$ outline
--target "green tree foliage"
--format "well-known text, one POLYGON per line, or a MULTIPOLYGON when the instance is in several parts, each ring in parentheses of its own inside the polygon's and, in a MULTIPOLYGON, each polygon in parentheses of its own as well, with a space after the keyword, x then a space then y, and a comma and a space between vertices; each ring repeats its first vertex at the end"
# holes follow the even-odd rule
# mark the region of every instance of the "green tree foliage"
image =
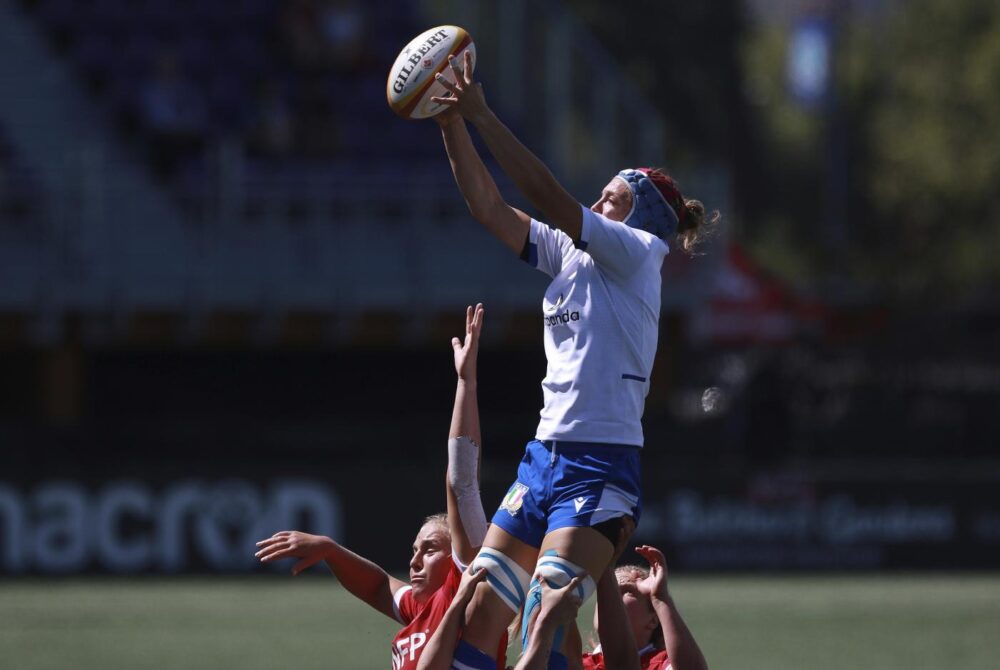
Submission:
POLYGON ((944 291, 964 291, 1000 279, 1000 107, 1000 4, 987 0, 914 0, 901 4, 899 13, 889 15, 885 25, 857 25, 844 50, 844 82, 852 117, 860 123, 858 138, 863 154, 853 167, 856 197, 854 239, 865 275, 880 280, 899 297, 916 298, 944 291))

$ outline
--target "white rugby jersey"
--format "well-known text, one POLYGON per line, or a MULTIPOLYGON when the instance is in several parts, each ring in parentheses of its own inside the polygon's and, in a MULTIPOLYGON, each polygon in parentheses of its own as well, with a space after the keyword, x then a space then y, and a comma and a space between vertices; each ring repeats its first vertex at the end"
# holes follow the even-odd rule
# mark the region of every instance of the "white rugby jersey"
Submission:
POLYGON ((647 232, 628 227, 583 207, 582 234, 577 246, 568 235, 532 219, 528 239, 521 258, 554 279, 545 292, 542 308, 547 371, 542 383, 544 404, 536 434, 538 440, 563 440, 643 446, 641 420, 658 338, 662 261, 670 249, 664 241, 647 232))

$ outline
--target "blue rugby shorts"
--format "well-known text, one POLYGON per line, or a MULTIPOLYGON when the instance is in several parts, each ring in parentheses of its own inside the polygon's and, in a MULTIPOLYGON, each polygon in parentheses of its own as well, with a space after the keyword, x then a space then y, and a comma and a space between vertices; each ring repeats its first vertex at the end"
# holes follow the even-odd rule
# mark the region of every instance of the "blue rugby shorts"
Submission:
POLYGON ((627 515, 632 516, 638 525, 640 514, 640 447, 592 443, 533 440, 527 444, 524 456, 518 468, 517 480, 510 488, 492 519, 492 523, 531 546, 540 547, 546 533, 565 527, 590 527, 611 519, 627 515))

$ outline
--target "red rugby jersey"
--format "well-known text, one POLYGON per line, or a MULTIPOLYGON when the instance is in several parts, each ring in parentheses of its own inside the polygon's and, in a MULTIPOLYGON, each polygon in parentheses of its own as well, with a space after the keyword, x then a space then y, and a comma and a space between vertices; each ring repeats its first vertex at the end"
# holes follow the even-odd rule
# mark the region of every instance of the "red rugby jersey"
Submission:
MULTIPOLYGON (((449 572, 443 585, 421 606, 417 604, 411 589, 407 587, 399 589, 394 596, 398 620, 405 625, 395 637, 392 644, 392 670, 415 670, 424 647, 439 625, 458 590, 462 573, 451 558, 449 572)), ((505 633, 497 652, 497 670, 504 670, 506 658, 507 637, 505 633)))
MULTIPOLYGON (((640 664, 641 670, 667 670, 671 667, 668 655, 665 650, 658 650, 651 645, 640 651, 640 664)), ((584 670, 606 670, 603 654, 598 648, 592 653, 583 655, 583 664, 584 670)))

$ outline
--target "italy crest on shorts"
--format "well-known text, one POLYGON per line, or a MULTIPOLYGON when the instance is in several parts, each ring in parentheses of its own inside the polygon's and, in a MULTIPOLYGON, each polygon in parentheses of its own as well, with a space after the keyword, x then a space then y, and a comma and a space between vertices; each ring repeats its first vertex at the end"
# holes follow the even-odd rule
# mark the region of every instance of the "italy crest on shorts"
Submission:
POLYGON ((505 496, 499 508, 506 510, 511 516, 515 516, 522 507, 524 495, 528 492, 529 488, 519 482, 515 482, 505 496))

